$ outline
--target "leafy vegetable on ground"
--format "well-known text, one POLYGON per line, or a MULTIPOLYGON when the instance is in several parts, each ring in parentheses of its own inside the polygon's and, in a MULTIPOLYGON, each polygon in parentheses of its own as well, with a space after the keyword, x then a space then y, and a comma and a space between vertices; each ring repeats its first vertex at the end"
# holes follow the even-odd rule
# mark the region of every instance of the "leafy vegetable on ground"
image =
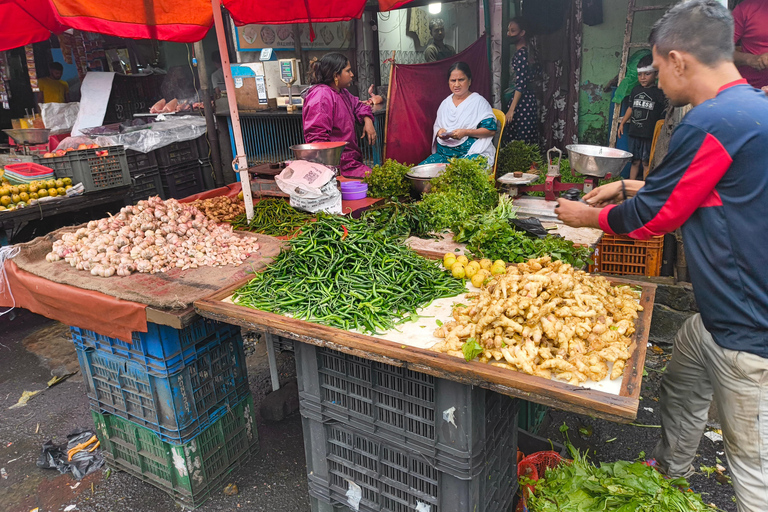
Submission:
POLYGON ((431 191, 425 195, 419 205, 425 216, 430 231, 439 231, 455 227, 471 216, 480 214, 490 210, 498 204, 498 193, 489 177, 486 160, 481 157, 471 159, 452 159, 442 174, 431 181, 431 191))
POLYGON ((369 174, 363 180, 368 186, 368 197, 389 198, 405 196, 409 194, 410 190, 410 182, 405 176, 411 168, 392 159, 387 159, 384 164, 374 166, 369 174))
POLYGON ((339 328, 375 333, 388 330, 437 298, 456 296, 466 290, 463 282, 455 280, 441 270, 437 262, 427 260, 401 244, 399 240, 381 235, 366 223, 343 217, 329 217, 322 215, 317 221, 304 227, 300 235, 290 241, 290 250, 282 252, 275 261, 234 294, 235 303, 274 313, 283 314, 339 328))
POLYGON ((272 236, 286 236, 296 231, 311 219, 312 215, 299 211, 290 206, 287 201, 277 198, 265 198, 254 205, 254 216, 250 223, 247 222, 246 214, 242 214, 236 217, 231 221, 233 229, 256 232, 272 236))
POLYGON ((549 468, 536 482, 526 478, 521 478, 521 484, 532 486, 532 493, 526 495, 526 506, 532 512, 601 512, 606 511, 631 512, 644 510, 686 512, 711 512, 713 508, 704 503, 700 494, 682 490, 689 486, 685 479, 667 479, 656 470, 642 461, 619 461, 594 465, 574 445, 566 444, 574 460, 569 463, 562 463, 554 468, 549 468))
POLYGON ((470 240, 483 226, 490 225, 496 222, 507 222, 511 219, 515 218, 517 209, 513 204, 513 200, 508 194, 501 194, 499 198, 498 204, 493 210, 468 219, 458 225, 458 230, 454 231, 454 241, 460 243, 464 243, 470 240))
POLYGON ((544 163, 538 145, 529 145, 522 141, 512 141, 500 150, 497 168, 497 175, 502 176, 507 173, 520 172, 531 173, 531 167, 534 163, 540 169, 544 169, 544 163))

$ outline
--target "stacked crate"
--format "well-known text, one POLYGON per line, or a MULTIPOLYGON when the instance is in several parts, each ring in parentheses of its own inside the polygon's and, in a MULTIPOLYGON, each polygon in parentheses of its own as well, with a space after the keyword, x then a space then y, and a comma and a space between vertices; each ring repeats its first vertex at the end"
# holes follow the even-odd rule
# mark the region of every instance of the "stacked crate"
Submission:
POLYGON ((154 152, 159 168, 166 197, 180 199, 204 191, 203 168, 200 150, 202 146, 198 139, 176 142, 158 149, 154 152))
POLYGON ((301 343, 295 343, 295 350, 309 487, 313 512, 333 512, 352 509, 364 512, 394 511, 467 512, 479 511, 500 512, 510 510, 517 487, 516 459, 517 451, 517 400, 483 389, 301 343))
POLYGON ((131 178, 131 190, 130 194, 131 202, 134 203, 152 196, 159 196, 165 200, 165 196, 156 157, 155 158, 154 152, 144 153, 128 149, 126 152, 128 167, 131 178))
POLYGON ((200 318, 189 326, 180 330, 148 322, 148 333, 134 333, 130 343, 76 327, 71 330, 99 439, 108 463, 168 492, 181 505, 197 507, 222 485, 230 472, 243 464, 259 446, 253 399, 250 393, 240 328, 200 318))

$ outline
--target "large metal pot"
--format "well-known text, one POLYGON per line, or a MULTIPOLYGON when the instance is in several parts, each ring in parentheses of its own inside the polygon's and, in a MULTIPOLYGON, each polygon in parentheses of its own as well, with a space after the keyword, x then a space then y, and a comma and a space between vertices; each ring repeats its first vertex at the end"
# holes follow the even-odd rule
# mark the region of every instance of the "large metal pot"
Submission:
POLYGON ((419 198, 424 194, 428 193, 431 189, 431 180, 444 172, 447 164, 441 163, 427 164, 412 167, 406 176, 411 183, 411 190, 414 197, 419 198))
POLYGON ((46 144, 48 143, 51 130, 49 129, 4 129, 3 131, 13 139, 18 145, 33 145, 46 144))
POLYGON ((304 160, 321 164, 333 167, 339 167, 341 154, 348 142, 319 142, 289 146, 297 160, 304 160))
POLYGON ((614 176, 620 173, 626 164, 631 160, 633 154, 619 149, 599 146, 580 144, 566 145, 569 155, 569 160, 571 169, 583 175, 598 177, 604 177, 609 173, 614 176))

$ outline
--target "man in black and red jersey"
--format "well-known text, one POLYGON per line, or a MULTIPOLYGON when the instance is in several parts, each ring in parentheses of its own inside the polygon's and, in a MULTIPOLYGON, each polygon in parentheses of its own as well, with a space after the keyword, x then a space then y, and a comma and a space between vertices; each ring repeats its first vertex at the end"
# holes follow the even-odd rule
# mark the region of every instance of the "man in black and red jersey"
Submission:
POLYGON ((663 377, 661 392, 662 437, 653 454, 662 470, 672 477, 689 476, 713 396, 717 403, 739 512, 768 512, 768 260, 768 97, 742 79, 733 61, 733 18, 717 0, 688 0, 671 8, 652 29, 653 67, 659 71, 659 85, 673 106, 690 104, 694 107, 676 128, 670 141, 668 154, 646 181, 615 182, 598 188, 584 198, 591 206, 561 199, 556 211, 563 222, 571 226, 590 226, 644 240, 681 227, 690 273, 700 313, 683 323, 675 341, 672 358, 663 377))

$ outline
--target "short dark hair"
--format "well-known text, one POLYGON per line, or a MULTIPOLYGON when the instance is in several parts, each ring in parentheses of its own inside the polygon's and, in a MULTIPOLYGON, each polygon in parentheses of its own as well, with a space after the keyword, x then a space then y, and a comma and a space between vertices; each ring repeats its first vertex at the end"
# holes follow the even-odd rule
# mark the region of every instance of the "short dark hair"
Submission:
POLYGON ((349 62, 348 58, 342 54, 337 52, 333 52, 324 55, 320 60, 311 63, 311 71, 310 82, 313 84, 322 84, 331 85, 334 81, 336 75, 342 72, 349 62))
POLYGON ((653 56, 651 54, 643 56, 638 62, 636 68, 638 69, 645 68, 652 65, 653 61, 653 56))
POLYGON ((686 0, 672 7, 666 14, 654 24, 649 37, 650 44, 656 47, 658 52, 665 55, 674 50, 683 51, 692 55, 703 64, 709 66, 725 61, 732 62, 734 50, 734 21, 729 11, 716 0, 686 0))
POLYGON ((64 69, 62 64, 58 62, 53 62, 48 65, 49 71, 56 70, 63 72, 63 68, 64 69))
POLYGON ((450 81, 450 76, 454 70, 460 70, 466 75, 468 79, 472 80, 472 74, 469 65, 462 61, 458 61, 451 65, 448 71, 447 76, 450 81))
POLYGON ((515 23, 521 31, 525 31, 527 34, 528 22, 525 18, 521 16, 511 18, 508 24, 515 23))
POLYGON ((428 24, 428 28, 430 32, 439 25, 440 26, 445 27, 444 20, 440 18, 435 18, 431 20, 430 20, 428 24))

